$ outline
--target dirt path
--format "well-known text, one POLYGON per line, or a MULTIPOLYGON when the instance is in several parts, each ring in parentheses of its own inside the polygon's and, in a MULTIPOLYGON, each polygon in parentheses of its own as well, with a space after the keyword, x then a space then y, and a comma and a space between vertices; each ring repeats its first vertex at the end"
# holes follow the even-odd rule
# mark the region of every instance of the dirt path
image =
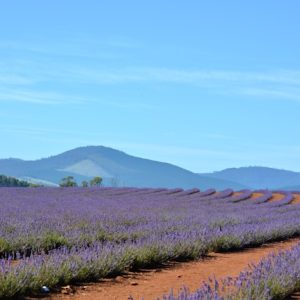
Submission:
POLYGON ((46 298, 56 300, 68 300, 66 299, 79 300, 89 299, 98 300, 124 300, 128 299, 130 295, 136 300, 140 300, 143 296, 145 300, 153 300, 157 297, 170 292, 172 287, 175 293, 184 285, 188 286, 192 291, 197 290, 203 281, 207 281, 209 277, 216 276, 218 279, 226 276, 235 276, 245 269, 250 262, 256 263, 271 252, 289 248, 294 245, 300 242, 300 238, 292 240, 264 245, 258 248, 254 248, 232 253, 212 253, 206 258, 202 260, 194 262, 176 263, 169 265, 162 269, 146 270, 136 273, 131 273, 125 276, 120 276, 115 279, 108 279, 101 282, 77 287, 74 288, 74 295, 69 295, 57 294, 46 298))

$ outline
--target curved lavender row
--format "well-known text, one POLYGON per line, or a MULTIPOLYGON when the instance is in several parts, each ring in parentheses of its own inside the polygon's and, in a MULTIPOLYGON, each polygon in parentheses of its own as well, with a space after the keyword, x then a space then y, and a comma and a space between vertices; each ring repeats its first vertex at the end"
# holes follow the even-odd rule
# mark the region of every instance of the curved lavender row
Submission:
POLYGON ((190 195, 193 197, 195 197, 199 198, 209 196, 216 193, 216 190, 212 188, 210 189, 208 189, 202 192, 200 192, 194 195, 190 195))
POLYGON ((260 193, 264 194, 252 200, 250 201, 255 204, 259 204, 264 203, 271 199, 273 196, 272 192, 268 190, 256 190, 258 191, 254 191, 254 193, 260 193))
MULTIPOLYGON (((103 193, 105 193, 105 195, 119 195, 125 193, 129 193, 134 191, 138 189, 129 187, 117 188, 113 188, 99 187, 97 188, 102 190, 100 191, 103 193)), ((74 189, 80 190, 80 187, 75 187, 74 189)))
POLYGON ((225 200, 228 201, 235 203, 245 200, 249 199, 253 194, 254 193, 250 190, 243 190, 240 195, 234 195, 230 197, 229 197, 225 200))
POLYGON ((193 189, 185 190, 179 193, 177 193, 176 197, 180 197, 189 195, 193 195, 197 194, 198 195, 200 194, 200 190, 196 188, 193 189))
POLYGON ((222 191, 216 195, 216 199, 221 199, 226 198, 232 195, 234 192, 232 189, 227 189, 222 191))
POLYGON ((168 295, 162 297, 161 300, 225 300, 245 300, 243 299, 255 300, 260 299, 260 300, 283 299, 299 289, 300 283, 300 244, 289 250, 279 252, 278 254, 271 254, 267 257, 263 259, 256 265, 251 265, 249 270, 241 272, 237 278, 228 277, 220 281, 212 278, 209 283, 205 283, 194 293, 190 293, 186 287, 180 291, 178 296, 174 296, 172 292, 168 295))
POLYGON ((291 203, 294 199, 294 196, 292 192, 286 191, 275 191, 275 193, 278 193, 284 195, 284 197, 278 201, 266 203, 266 205, 273 206, 277 207, 287 205, 291 203))
POLYGON ((147 188, 143 189, 138 189, 140 190, 133 195, 142 194, 153 194, 162 192, 168 190, 165 188, 147 188))
POLYGON ((182 190, 184 189, 178 188, 173 188, 175 189, 170 189, 166 191, 161 193, 161 195, 167 195, 176 194, 184 191, 182 190))
MULTIPOLYGON (((109 188, 105 191, 104 191, 103 195, 108 196, 117 196, 129 194, 128 195, 134 194, 145 193, 156 193, 168 190, 166 189, 160 188, 156 189, 152 188, 109 188)), ((97 189, 101 189, 101 193, 103 188, 102 187, 100 188, 97 189)))
POLYGON ((168 189, 164 188, 158 188, 156 189, 149 189, 148 191, 144 192, 143 191, 132 194, 132 196, 141 195, 146 195, 152 197, 152 194, 154 194, 153 196, 157 197, 155 196, 169 195, 179 193, 183 191, 183 189, 179 188, 168 189))
POLYGON ((212 198, 217 195, 217 191, 214 189, 213 188, 209 189, 205 190, 205 191, 190 195, 189 199, 197 199, 201 200, 208 199, 212 198))
POLYGON ((202 199, 200 200, 214 200, 227 198, 231 196, 234 192, 232 189, 228 189, 221 191, 222 192, 215 193, 210 196, 200 198, 202 199))
POLYGON ((119 191, 112 191, 110 195, 115 196, 130 194, 132 194, 140 191, 138 190, 140 189, 134 188, 123 188, 119 191))

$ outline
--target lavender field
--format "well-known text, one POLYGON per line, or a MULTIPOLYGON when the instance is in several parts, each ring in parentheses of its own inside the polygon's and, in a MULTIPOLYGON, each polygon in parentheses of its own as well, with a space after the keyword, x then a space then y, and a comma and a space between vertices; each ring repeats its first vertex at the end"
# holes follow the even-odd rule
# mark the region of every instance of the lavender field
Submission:
POLYGON ((294 195, 289 192, 282 192, 282 197, 279 201, 269 202, 273 194, 269 191, 256 191, 255 196, 252 191, 246 190, 235 193, 229 189, 219 192, 212 189, 206 191, 174 189, 99 188, 1 188, 0 193, 1 216, 0 221, 0 297, 13 297, 17 295, 40 292, 43 285, 51 289, 69 283, 94 280, 120 274, 125 271, 154 266, 172 260, 185 260, 196 259, 212 251, 224 251, 240 249, 300 235, 300 204, 291 204, 294 195))

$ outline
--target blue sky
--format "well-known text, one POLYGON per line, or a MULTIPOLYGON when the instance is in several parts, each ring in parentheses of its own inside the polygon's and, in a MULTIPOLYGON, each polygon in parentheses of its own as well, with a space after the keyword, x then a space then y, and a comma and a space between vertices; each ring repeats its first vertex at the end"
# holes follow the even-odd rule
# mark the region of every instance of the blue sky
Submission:
POLYGON ((80 146, 91 145, 104 145, 123 150, 134 155, 173 163, 197 172, 203 172, 238 166, 261 165, 300 171, 300 17, 300 2, 295 0, 279 1, 270 0, 258 1, 178 1, 141 1, 53 0, 49 1, 28 0, 24 1, 1 1, 0 8, 0 130, 1 137, 0 158, 15 157, 30 159, 45 157, 80 146))

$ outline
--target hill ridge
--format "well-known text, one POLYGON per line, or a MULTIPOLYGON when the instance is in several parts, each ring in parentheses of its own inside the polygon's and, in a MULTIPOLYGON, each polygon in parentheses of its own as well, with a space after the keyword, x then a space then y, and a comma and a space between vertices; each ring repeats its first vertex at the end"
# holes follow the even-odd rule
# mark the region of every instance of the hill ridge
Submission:
POLYGON ((219 189, 223 189, 229 187, 236 189, 241 189, 246 187, 240 184, 222 179, 216 179, 200 175, 173 164, 132 156, 122 151, 108 147, 102 146, 85 146, 69 150, 62 153, 45 158, 34 160, 12 160, 0 159, 0 173, 21 178, 31 178, 56 184, 65 176, 74 176, 79 183, 92 177, 98 175, 104 177, 104 184, 108 185, 115 184, 122 186, 151 187, 166 187, 170 188, 175 187, 190 188, 197 187, 203 189, 213 187, 219 189))
POLYGON ((257 166, 250 166, 248 167, 228 168, 220 171, 216 171, 211 173, 199 173, 202 175, 217 179, 227 178, 227 180, 231 180, 254 188, 284 189, 291 189, 288 187, 295 187, 300 186, 300 172, 291 171, 283 169, 278 169, 269 167, 257 166))

